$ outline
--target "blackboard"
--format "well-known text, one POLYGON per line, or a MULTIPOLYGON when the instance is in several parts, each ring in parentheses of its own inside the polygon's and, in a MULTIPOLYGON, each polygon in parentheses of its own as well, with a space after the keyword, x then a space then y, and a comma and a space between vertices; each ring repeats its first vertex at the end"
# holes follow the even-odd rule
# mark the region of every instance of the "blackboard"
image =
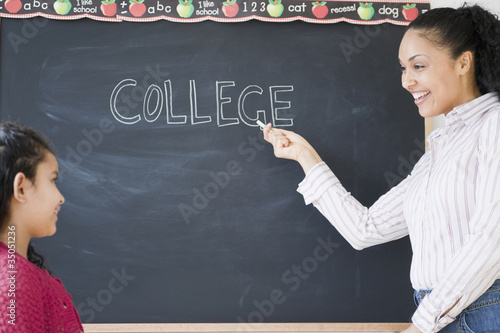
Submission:
POLYGON ((63 280, 84 323, 181 323, 308 322, 408 322, 414 310, 409 275, 411 251, 407 238, 361 251, 353 250, 314 207, 306 205, 296 189, 304 175, 297 162, 276 159, 253 120, 273 121, 276 127, 294 130, 308 139, 353 195, 368 206, 405 176, 423 150, 424 126, 410 95, 401 88, 397 48, 405 28, 393 25, 359 26, 349 24, 317 25, 302 22, 280 23, 249 22, 234 24, 209 22, 181 24, 162 21, 147 23, 106 23, 88 20, 58 21, 37 18, 28 20, 2 19, 0 120, 18 120, 46 134, 57 149, 61 177, 58 185, 66 200, 59 215, 58 231, 53 237, 36 240, 54 274, 63 280))

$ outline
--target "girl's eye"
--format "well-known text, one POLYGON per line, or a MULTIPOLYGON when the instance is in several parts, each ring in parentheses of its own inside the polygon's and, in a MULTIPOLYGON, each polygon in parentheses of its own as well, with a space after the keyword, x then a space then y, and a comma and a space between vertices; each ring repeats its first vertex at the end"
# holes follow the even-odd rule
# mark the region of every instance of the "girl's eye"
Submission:
POLYGON ((426 67, 422 65, 414 65, 414 67, 416 70, 420 70, 426 67))
POLYGON ((400 66, 401 72, 402 72, 406 71, 406 67, 402 66, 400 66))

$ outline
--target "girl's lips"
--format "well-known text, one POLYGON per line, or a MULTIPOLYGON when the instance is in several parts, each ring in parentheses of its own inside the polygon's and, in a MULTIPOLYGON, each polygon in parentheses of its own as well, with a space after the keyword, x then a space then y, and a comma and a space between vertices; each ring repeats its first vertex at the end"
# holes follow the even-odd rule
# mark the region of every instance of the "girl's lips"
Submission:
POLYGON ((429 91, 425 91, 427 92, 413 93, 413 95, 415 100, 415 104, 418 105, 419 105, 425 101, 430 95, 432 93, 429 91))

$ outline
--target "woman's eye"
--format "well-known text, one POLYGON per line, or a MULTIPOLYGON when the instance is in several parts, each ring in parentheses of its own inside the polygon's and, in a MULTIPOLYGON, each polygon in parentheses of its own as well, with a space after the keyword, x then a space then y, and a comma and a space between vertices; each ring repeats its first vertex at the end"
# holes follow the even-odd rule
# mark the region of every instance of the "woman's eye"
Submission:
POLYGON ((400 67, 401 71, 402 72, 406 71, 406 67, 402 66, 400 67))
POLYGON ((420 70, 426 67, 422 65, 414 65, 414 67, 416 70, 420 70))

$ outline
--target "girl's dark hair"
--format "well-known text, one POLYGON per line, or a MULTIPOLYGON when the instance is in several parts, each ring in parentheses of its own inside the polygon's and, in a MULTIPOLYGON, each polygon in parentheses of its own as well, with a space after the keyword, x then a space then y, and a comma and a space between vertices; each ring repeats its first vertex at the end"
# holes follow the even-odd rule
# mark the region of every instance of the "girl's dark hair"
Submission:
POLYGON ((439 8, 433 9, 421 15, 411 22, 407 29, 413 29, 439 47, 443 47, 449 50, 452 59, 456 59, 466 51, 472 52, 474 57, 474 66, 476 82, 481 94, 492 92, 500 93, 500 22, 497 16, 477 5, 471 6, 464 5, 459 9, 448 8, 439 8))
MULTIPOLYGON (((36 171, 38 164, 45 159, 47 152, 53 152, 48 141, 34 130, 20 124, 12 122, 0 123, 0 229, 3 229, 9 217, 9 208, 14 189, 14 179, 17 174, 21 172, 31 181, 35 182, 36 171)), ((45 269, 43 256, 36 251, 30 242, 27 253, 28 260, 42 269, 45 269)))

